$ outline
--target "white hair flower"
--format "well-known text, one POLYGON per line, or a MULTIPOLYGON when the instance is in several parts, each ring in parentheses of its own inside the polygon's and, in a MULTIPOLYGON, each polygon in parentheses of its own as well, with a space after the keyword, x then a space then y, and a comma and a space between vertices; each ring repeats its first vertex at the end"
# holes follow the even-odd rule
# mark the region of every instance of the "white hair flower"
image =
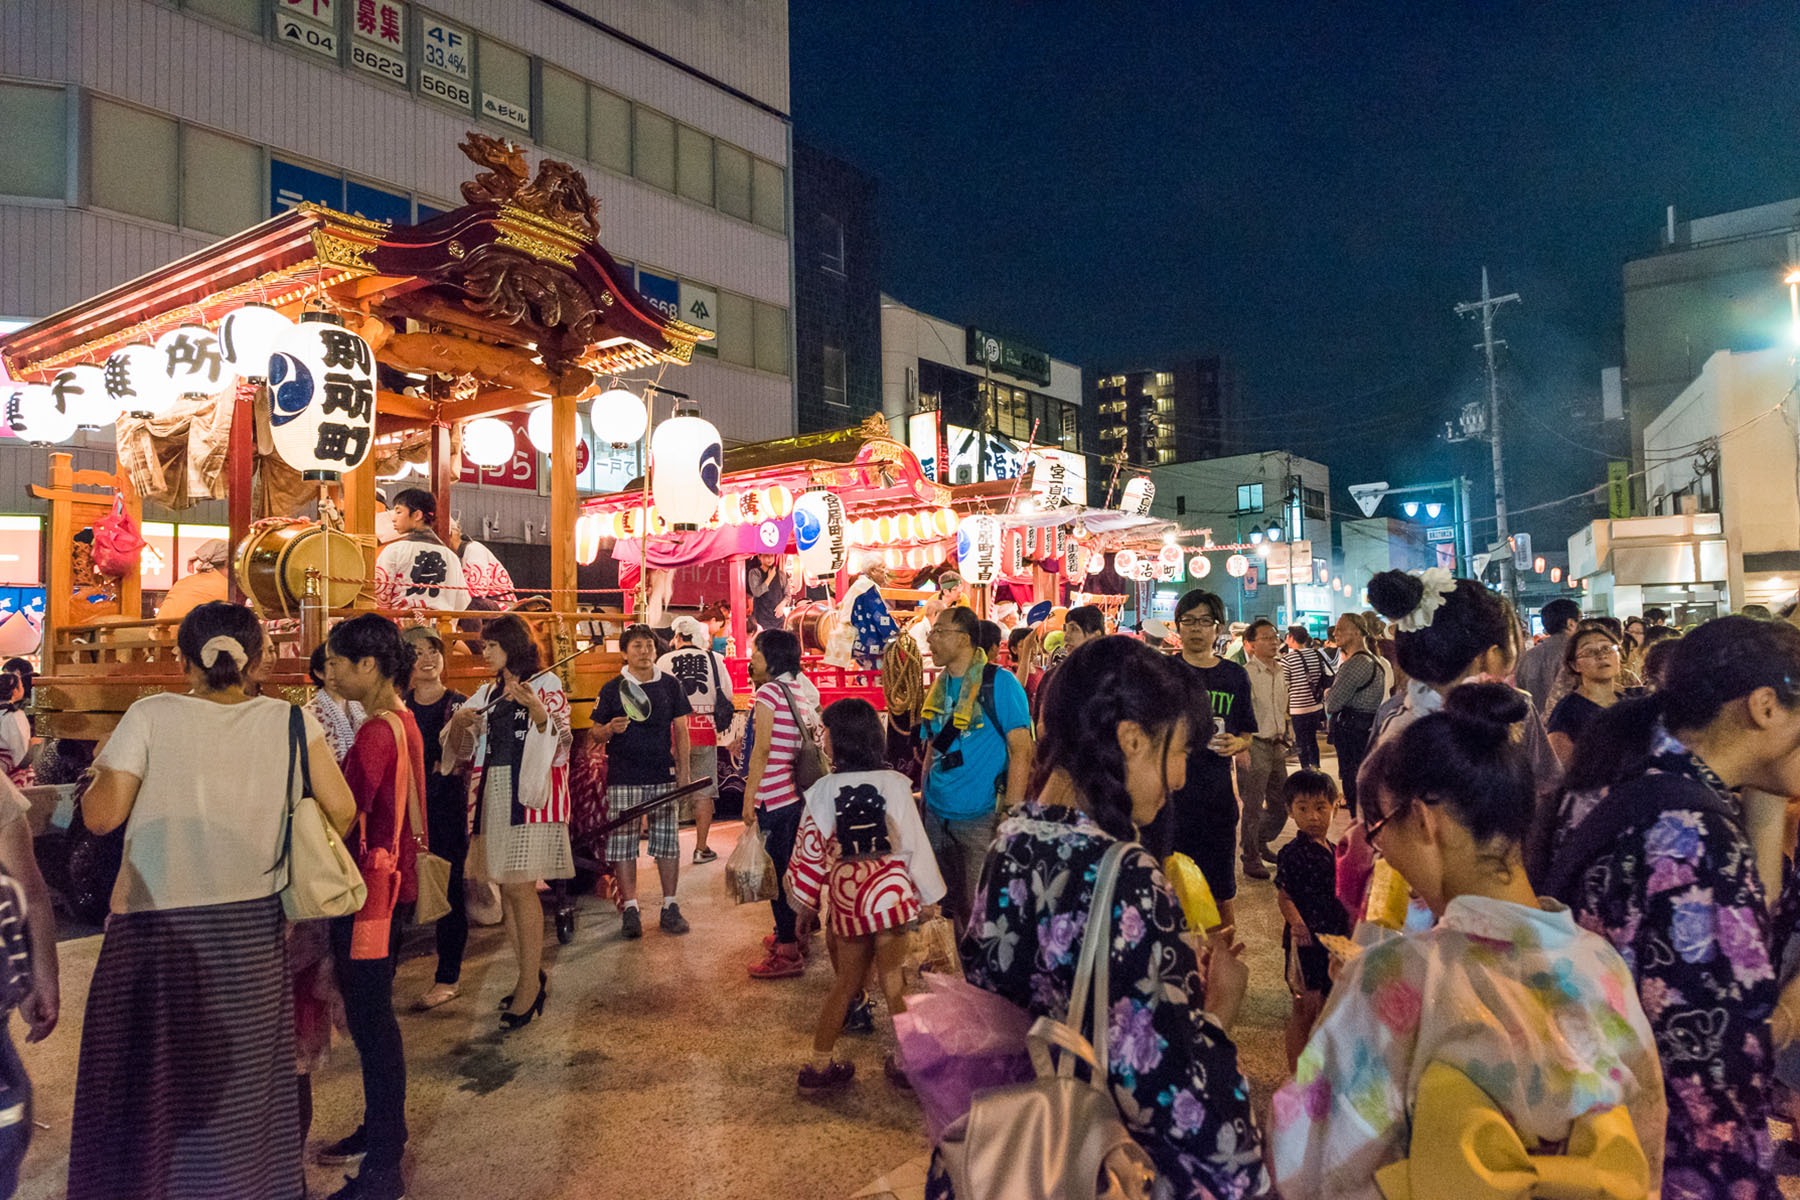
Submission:
POLYGON ((1437 611, 1456 587, 1457 581, 1451 570, 1441 567, 1432 567, 1416 573, 1422 585, 1422 593, 1419 601, 1412 611, 1395 623, 1398 631, 1417 632, 1430 626, 1437 611))

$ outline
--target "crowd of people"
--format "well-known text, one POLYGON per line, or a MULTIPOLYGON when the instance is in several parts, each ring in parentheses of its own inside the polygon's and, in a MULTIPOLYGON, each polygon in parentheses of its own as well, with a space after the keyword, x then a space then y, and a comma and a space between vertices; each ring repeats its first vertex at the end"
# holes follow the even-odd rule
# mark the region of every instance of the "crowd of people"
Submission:
MULTIPOLYGON (((1170 650, 1107 632, 1099 609, 1071 609, 1053 643, 1032 629, 1009 640, 964 602, 935 605, 923 637, 936 675, 900 720, 857 698, 822 704, 794 632, 757 632, 744 708, 702 622, 678 618, 671 644, 642 624, 620 634, 623 671, 600 691, 586 745, 603 757, 607 806, 621 821, 606 840, 623 940, 642 938, 639 846, 656 862, 661 935, 681 936, 679 810, 659 797, 744 761, 744 824, 774 864, 769 933, 746 961, 753 981, 799 977, 820 929, 834 968, 797 1086, 827 1096, 854 1083, 839 1033, 907 1010, 901 971, 911 928, 942 916, 956 931, 964 980, 1036 1017, 1067 1021, 1103 860, 1111 862, 1103 1066, 1120 1118, 1170 1196, 1442 1196, 1526 1164, 1571 1194, 1745 1200, 1777 1194, 1770 1123, 1800 1087, 1800 1033, 1787 992, 1800 971, 1793 797, 1800 797, 1800 628, 1782 620, 1730 615, 1679 635, 1657 620, 1589 621, 1567 600, 1546 606, 1535 646, 1509 603, 1474 581, 1393 571, 1371 581, 1372 613, 1345 613, 1322 646, 1303 628, 1251 622, 1233 662, 1221 597, 1195 589, 1176 604, 1170 650), (1265 1108, 1254 1102, 1232 1038, 1249 977, 1238 932, 1239 877, 1269 881, 1280 916, 1290 1078, 1265 1108), (1174 854, 1193 860, 1218 911, 1202 929, 1168 880, 1174 854)), ((203 601, 184 616, 176 641, 191 689, 135 702, 97 754, 79 811, 90 832, 124 831, 123 860, 83 1021, 69 1164, 69 1196, 302 1195, 314 1068, 340 1011, 362 1068, 363 1120, 317 1150, 319 1161, 358 1166, 335 1200, 401 1200, 408 1066, 393 987, 402 931, 429 889, 444 888, 433 983, 410 1007, 429 1010, 457 1000, 474 888, 496 890, 515 976, 497 1018, 506 1032, 530 1026, 551 996, 539 886, 573 877, 571 706, 525 619, 506 613, 482 624, 480 653, 492 678, 466 697, 443 684, 444 643, 372 613, 335 623, 311 665, 316 693, 304 707, 256 694, 267 637, 248 608, 203 601), (360 910, 317 922, 286 918, 289 837, 298 796, 312 797, 368 884, 360 910)), ((34 1040, 58 1021, 54 920, 15 792, 0 785, 0 869, 18 882, 33 954, 16 1002, 34 1040)), ((712 788, 695 801, 693 866, 711 862, 712 788)), ((958 1195, 952 1159, 934 1155, 927 1194, 958 1195)), ((26 1087, 9 1041, 0 1050, 0 1088, 26 1087)), ((0 1184, 18 1163, 0 1127, 0 1184)), ((910 1087, 904 1060, 888 1056, 887 1078, 910 1087)))

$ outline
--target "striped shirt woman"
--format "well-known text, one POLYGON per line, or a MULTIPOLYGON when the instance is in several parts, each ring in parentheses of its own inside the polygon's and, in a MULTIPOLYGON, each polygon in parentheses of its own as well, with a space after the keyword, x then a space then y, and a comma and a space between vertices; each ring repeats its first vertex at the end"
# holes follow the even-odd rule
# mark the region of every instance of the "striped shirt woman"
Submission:
MULTIPOLYGON (((746 779, 747 826, 759 826, 765 849, 775 864, 778 879, 785 875, 795 844, 802 808, 793 770, 805 734, 794 714, 808 725, 817 724, 818 692, 802 675, 800 639, 787 630, 765 630, 758 634, 750 663, 752 680, 759 684, 750 713, 755 742, 750 755, 746 779)), ((798 976, 804 967, 795 934, 795 919, 783 885, 771 903, 775 929, 765 943, 766 957, 749 968, 751 976, 760 980, 798 976)))

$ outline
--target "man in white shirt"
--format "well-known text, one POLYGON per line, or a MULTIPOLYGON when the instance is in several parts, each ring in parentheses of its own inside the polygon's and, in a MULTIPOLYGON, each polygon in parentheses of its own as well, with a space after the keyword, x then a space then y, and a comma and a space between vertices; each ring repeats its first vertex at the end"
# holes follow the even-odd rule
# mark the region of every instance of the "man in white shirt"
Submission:
POLYGON ((657 667, 681 683, 693 711, 685 718, 689 735, 689 779, 696 780, 711 778, 712 783, 694 799, 696 846, 692 859, 694 866, 712 862, 718 855, 707 846, 717 793, 719 745, 734 746, 744 723, 741 717, 720 731, 714 718, 721 704, 735 708, 735 693, 724 657, 710 649, 711 637, 705 625, 694 617, 681 616, 671 623, 676 647, 659 659, 657 667))
POLYGON ((398 538, 382 547, 375 566, 375 590, 378 607, 385 609, 410 608, 457 612, 469 610, 471 599, 460 558, 431 528, 436 516, 436 500, 430 491, 411 487, 398 493, 389 508, 398 538))
POLYGON ((1282 793, 1287 776, 1286 749, 1292 741, 1287 682, 1277 658, 1279 635, 1272 621, 1259 617, 1245 631, 1246 669, 1250 680, 1252 702, 1257 727, 1248 750, 1238 759, 1237 770, 1242 812, 1240 829, 1243 874, 1252 878, 1269 878, 1265 863, 1275 861, 1270 843, 1279 835, 1287 820, 1282 793))

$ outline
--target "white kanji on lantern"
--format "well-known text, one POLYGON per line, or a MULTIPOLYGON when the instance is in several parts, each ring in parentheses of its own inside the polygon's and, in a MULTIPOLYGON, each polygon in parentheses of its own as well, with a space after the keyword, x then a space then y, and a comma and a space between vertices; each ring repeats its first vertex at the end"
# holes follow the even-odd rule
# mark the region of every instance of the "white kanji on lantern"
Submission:
POLYGON ((374 357, 367 343, 357 334, 344 328, 329 314, 307 313, 272 357, 269 376, 271 433, 279 457, 301 472, 304 479, 333 480, 362 464, 371 450, 375 416, 374 357))
POLYGON ((161 370, 176 395, 212 395, 232 385, 237 377, 237 370, 227 362, 218 337, 202 325, 185 324, 158 337, 154 347, 160 358, 161 370))
POLYGON ((720 502, 720 482, 723 471, 722 445, 718 431, 711 423, 695 415, 674 416, 656 427, 650 438, 650 480, 655 506, 674 528, 696 528, 712 520, 720 502))
POLYGON ((959 527, 957 537, 957 556, 962 575, 966 581, 979 585, 991 584, 999 574, 1001 550, 1002 526, 996 517, 986 514, 978 514, 964 519, 959 527))
POLYGON ((1125 485, 1121 506, 1122 511, 1129 514, 1141 516, 1149 516, 1155 492, 1155 485, 1147 476, 1136 476, 1125 485))
POLYGON ((793 511, 794 540, 802 573, 817 578, 832 576, 846 563, 848 552, 848 537, 842 500, 834 494, 823 490, 804 493, 796 499, 793 511))

